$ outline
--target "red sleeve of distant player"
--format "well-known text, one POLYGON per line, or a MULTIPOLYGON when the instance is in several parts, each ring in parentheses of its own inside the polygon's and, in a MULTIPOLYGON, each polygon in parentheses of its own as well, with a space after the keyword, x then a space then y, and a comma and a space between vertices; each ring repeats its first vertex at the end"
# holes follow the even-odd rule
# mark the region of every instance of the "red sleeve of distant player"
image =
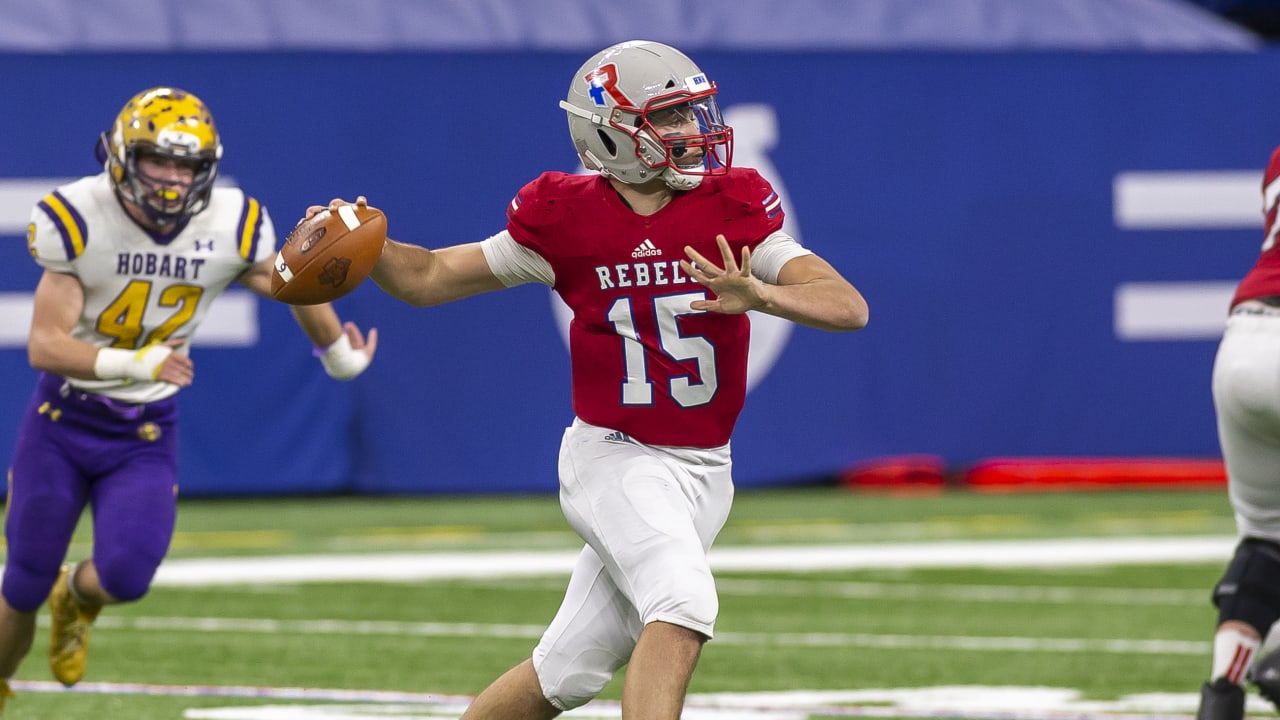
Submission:
POLYGON ((1280 296, 1280 249, 1278 241, 1280 233, 1277 208, 1280 203, 1280 147, 1277 147, 1272 153, 1263 178, 1262 187, 1264 222, 1264 236, 1262 246, 1256 263, 1240 283, 1231 304, 1235 305, 1246 300, 1267 296, 1280 296))

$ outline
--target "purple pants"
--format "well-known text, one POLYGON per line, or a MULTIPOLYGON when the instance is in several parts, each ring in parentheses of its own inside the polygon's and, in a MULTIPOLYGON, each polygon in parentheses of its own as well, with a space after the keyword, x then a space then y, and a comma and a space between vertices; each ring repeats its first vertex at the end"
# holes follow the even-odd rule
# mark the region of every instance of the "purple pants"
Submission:
POLYGON ((5 529, 8 552, 0 591, 11 607, 22 612, 35 611, 46 599, 64 560, 74 531, 86 505, 92 508, 94 545, 93 558, 103 588, 118 600, 131 601, 143 597, 168 549, 175 523, 177 482, 177 406, 175 397, 143 405, 129 405, 67 387, 63 378, 47 373, 42 374, 19 429, 10 477, 5 529))

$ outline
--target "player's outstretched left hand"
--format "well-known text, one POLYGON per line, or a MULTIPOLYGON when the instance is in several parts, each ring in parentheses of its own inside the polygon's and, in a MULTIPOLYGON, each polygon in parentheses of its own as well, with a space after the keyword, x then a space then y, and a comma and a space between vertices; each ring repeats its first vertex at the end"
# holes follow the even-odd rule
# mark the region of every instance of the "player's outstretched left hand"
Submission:
POLYGON ((716 265, 689 246, 684 247, 689 260, 680 260, 681 268, 695 281, 713 291, 716 297, 708 300, 693 301, 690 305, 691 309, 730 314, 739 314, 765 306, 763 295, 766 291, 765 284, 751 274, 750 251, 746 246, 742 247, 741 260, 736 259, 724 235, 717 235, 716 241, 722 255, 723 267, 716 265))

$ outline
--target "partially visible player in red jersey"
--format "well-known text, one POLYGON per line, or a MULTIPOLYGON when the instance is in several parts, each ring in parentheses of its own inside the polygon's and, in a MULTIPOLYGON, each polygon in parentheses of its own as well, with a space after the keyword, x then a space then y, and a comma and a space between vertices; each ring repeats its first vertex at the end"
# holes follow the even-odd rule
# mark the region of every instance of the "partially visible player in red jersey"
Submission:
POLYGON ((589 177, 547 172, 521 189, 509 206, 507 229, 481 242, 433 250, 389 240, 372 277, 387 293, 421 307, 535 281, 553 288, 574 312, 570 330, 574 420, 564 433, 559 462, 562 507, 569 523, 585 541, 559 611, 529 658, 492 683, 463 715, 464 720, 529 720, 554 717, 595 697, 624 664, 623 717, 629 720, 677 720, 703 643, 712 636, 719 605, 706 553, 727 517, 733 496, 729 439, 745 397, 750 309, 826 330, 857 330, 868 322, 868 306, 858 291, 828 264, 785 233, 780 198, 755 170, 731 167, 732 131, 721 119, 714 83, 685 55, 661 43, 636 41, 615 45, 595 55, 573 76, 566 102, 570 134, 589 177))
POLYGON ((1280 650, 1254 661, 1264 636, 1280 616, 1280 259, 1278 209, 1280 205, 1280 147, 1272 155, 1262 183, 1265 232, 1260 254, 1237 288, 1213 368, 1212 385, 1220 445, 1227 467, 1229 497, 1235 515, 1239 540, 1233 557, 1212 595, 1218 612, 1210 680, 1203 685, 1198 720, 1241 720, 1244 715, 1244 681, 1251 678, 1263 696, 1280 706, 1280 650))

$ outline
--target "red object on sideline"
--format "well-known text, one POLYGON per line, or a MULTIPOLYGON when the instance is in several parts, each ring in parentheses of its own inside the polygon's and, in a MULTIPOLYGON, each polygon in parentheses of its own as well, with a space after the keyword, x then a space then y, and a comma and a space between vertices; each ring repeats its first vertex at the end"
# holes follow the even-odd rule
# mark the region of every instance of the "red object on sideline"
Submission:
POLYGON ((967 470, 964 476, 965 485, 976 490, 998 492, 1079 488, 1086 489, 1123 486, 1176 486, 1197 487, 1226 485, 1226 473, 1223 461, 1219 459, 1144 457, 1120 458, 1081 458, 1028 457, 1024 458, 994 458, 982 460, 967 470))
POLYGON ((916 490, 941 490, 946 480, 946 464, 942 458, 934 455, 920 454, 876 458, 853 464, 839 474, 839 481, 842 486, 852 489, 916 490))

